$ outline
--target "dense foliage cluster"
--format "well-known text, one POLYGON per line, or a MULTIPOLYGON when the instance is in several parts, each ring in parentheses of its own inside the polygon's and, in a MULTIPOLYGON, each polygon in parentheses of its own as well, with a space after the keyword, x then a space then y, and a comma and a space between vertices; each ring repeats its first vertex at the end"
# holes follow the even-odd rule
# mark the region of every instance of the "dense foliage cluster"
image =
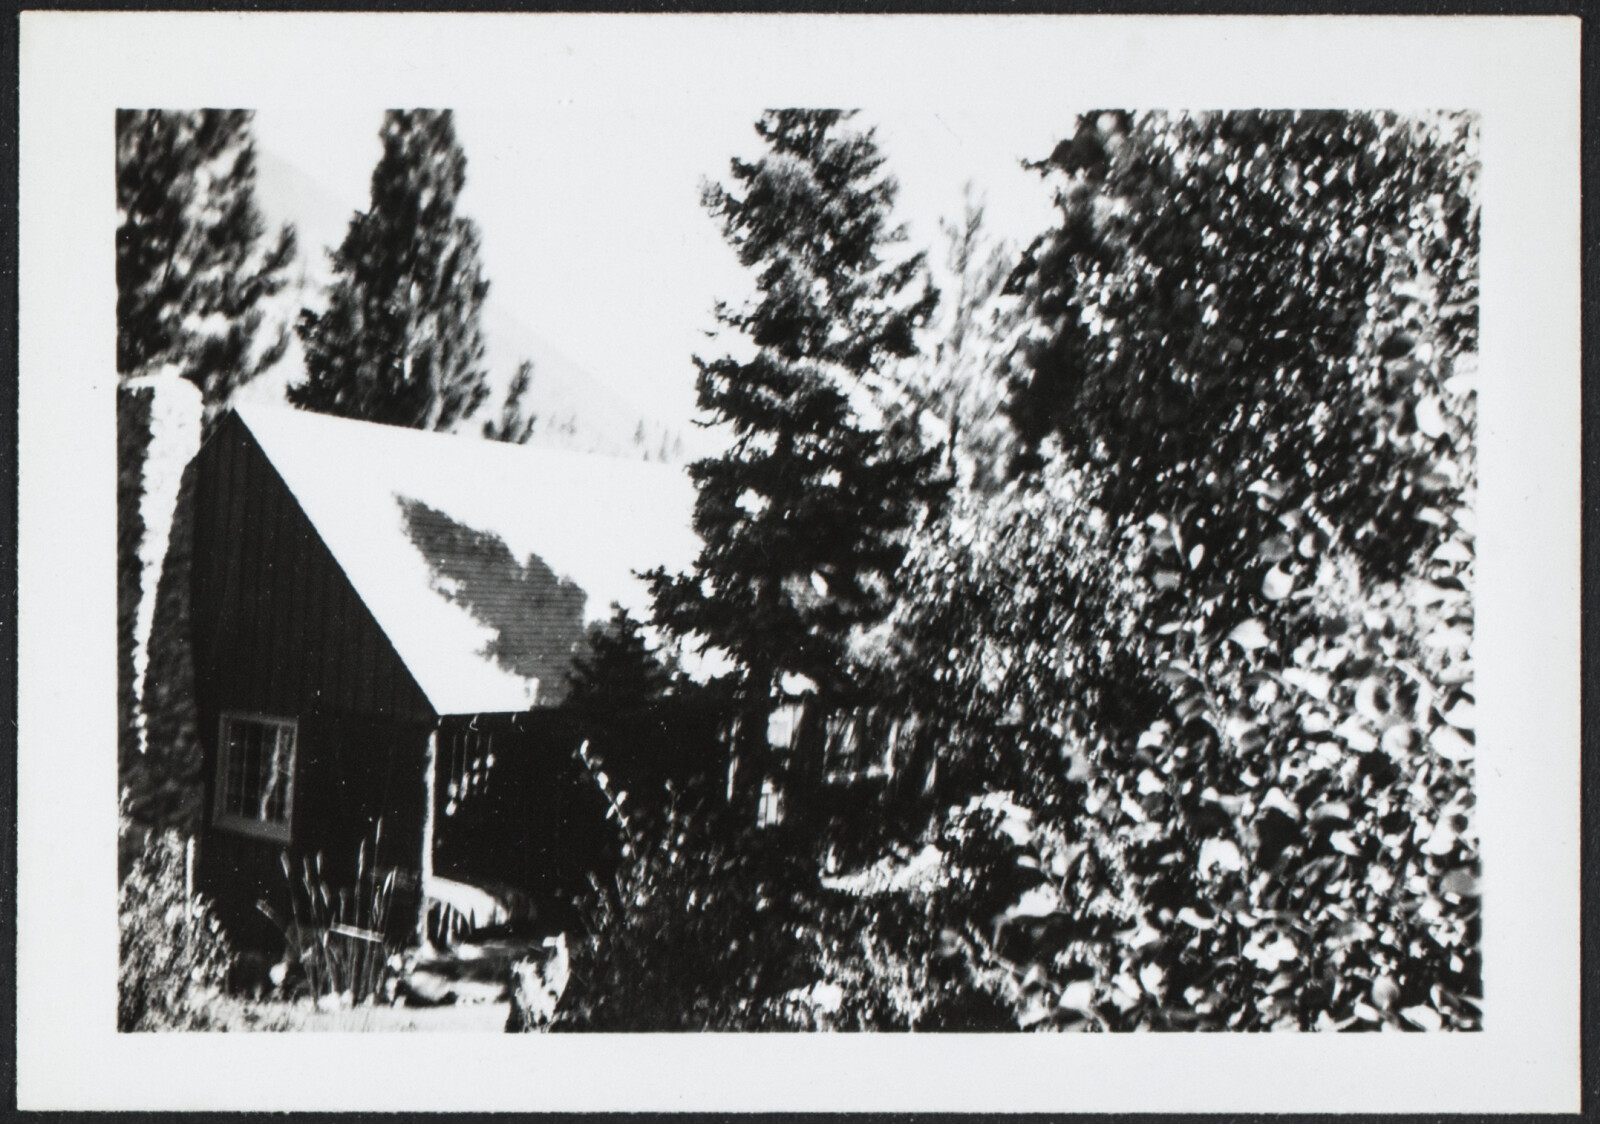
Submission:
POLYGON ((947 648, 927 679, 931 704, 946 714, 987 716, 970 730, 971 769, 1013 789, 1040 814, 1039 885, 1026 907, 1030 937, 1013 954, 1042 967, 1053 1018, 1114 1025, 1341 1026, 1401 1017, 1418 1026, 1475 1026, 1478 976, 1471 641, 1477 232, 1471 123, 1358 115, 1240 114, 1215 117, 1087 117, 1052 158, 1063 218, 1014 276, 1035 326, 1014 359, 1012 412, 1036 453, 1002 503, 971 504, 920 562, 925 596, 907 604, 913 651, 947 648))
POLYGON ((201 389, 210 415, 224 406, 233 391, 282 357, 289 339, 285 328, 264 344, 258 340, 266 316, 262 303, 282 290, 297 245, 292 227, 283 226, 273 244, 262 244, 267 229, 255 201, 255 150, 250 132, 251 112, 240 110, 121 110, 116 113, 118 231, 117 236, 117 370, 124 378, 153 372, 168 364, 201 389))
MULTIPOLYGON (((1028 249, 998 296, 958 237, 963 310, 931 373, 907 379, 914 394, 960 420, 953 368, 965 352, 1004 388, 1010 437, 962 446, 953 423, 950 456, 1003 459, 960 472, 945 508, 910 541, 881 643, 837 653, 858 681, 893 685, 892 702, 937 730, 936 812, 866 869, 835 875, 822 841, 785 894, 760 893, 795 910, 777 935, 749 927, 751 902, 734 879, 682 875, 713 850, 674 866, 641 858, 626 875, 651 887, 638 901, 731 902, 717 921, 807 971, 761 1010, 786 1025, 1067 1028, 1475 1028, 1481 1018, 1472 667, 1478 218, 1475 120, 1464 116, 1254 112, 1248 114, 1087 114, 1038 170, 1056 184, 1060 221, 1028 249)), ((722 974, 726 1000, 755 998, 745 979, 722 974)), ((714 494, 732 500, 743 479, 732 467, 714 494)), ((654 966, 672 954, 656 947, 635 952, 654 966)))
MULTIPOLYGON (((972 904, 968 894, 928 893, 905 878, 826 877, 810 853, 804 827, 757 827, 746 818, 732 819, 726 809, 681 809, 673 804, 663 821, 628 832, 628 858, 614 874, 597 879, 586 917, 587 938, 574 958, 574 981, 556 1029, 627 1031, 696 1030, 1000 1030, 1015 1024, 1000 989, 974 979, 966 963, 948 954, 953 926, 972 904)), ((1004 881, 967 891, 1000 903, 1010 886, 1004 881)), ((995 850, 989 840, 968 832, 969 857, 995 850)), ((965 878, 986 877, 975 860, 965 878)))
POLYGON ((222 988, 233 958, 229 943, 207 901, 187 892, 185 880, 185 843, 175 831, 152 836, 119 888, 119 954, 117 1026, 120 1031, 207 1029, 210 1023, 205 1011, 207 994, 222 988))
POLYGON ((815 874, 804 856, 782 846, 775 838, 752 832, 718 830, 717 817, 680 815, 673 809, 657 829, 636 835, 631 857, 610 879, 599 879, 586 916, 590 941, 574 958, 574 974, 560 1028, 623 1031, 777 1029, 782 1025, 774 1005, 781 994, 806 982, 796 929, 805 912, 806 883, 815 884, 815 874))

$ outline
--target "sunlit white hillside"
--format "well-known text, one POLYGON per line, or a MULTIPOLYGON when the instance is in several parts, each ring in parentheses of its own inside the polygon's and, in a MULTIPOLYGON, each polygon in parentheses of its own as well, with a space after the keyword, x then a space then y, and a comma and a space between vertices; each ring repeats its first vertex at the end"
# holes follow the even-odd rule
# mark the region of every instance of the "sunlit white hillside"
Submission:
MULTIPOLYGON (((493 396, 461 429, 471 433, 497 413, 507 386, 521 361, 532 360, 535 372, 523 409, 538 416, 529 444, 593 453, 679 463, 707 454, 716 442, 705 430, 679 419, 663 417, 626 397, 602 377, 561 352, 528 325, 534 314, 508 308, 495 299, 491 276, 491 295, 484 305, 482 323, 493 396)), ((328 251, 342 240, 351 215, 366 200, 340 201, 311 175, 268 150, 258 150, 257 197, 271 227, 287 221, 296 227, 300 254, 291 285, 278 297, 272 315, 291 325, 301 307, 322 307, 324 288, 331 274, 328 251)), ((291 338, 288 353, 272 370, 237 393, 239 402, 264 404, 283 402, 284 387, 303 378, 303 360, 298 339, 291 338)), ((481 236, 492 240, 494 232, 485 230, 481 236)))

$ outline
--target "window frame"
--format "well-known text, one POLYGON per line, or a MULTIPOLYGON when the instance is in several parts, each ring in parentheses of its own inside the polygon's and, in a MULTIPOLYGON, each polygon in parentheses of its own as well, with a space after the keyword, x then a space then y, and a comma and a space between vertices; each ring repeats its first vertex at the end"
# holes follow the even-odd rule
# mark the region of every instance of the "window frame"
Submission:
POLYGON ((452 817, 465 807, 469 796, 481 797, 487 794, 495 759, 493 730, 481 730, 470 724, 451 731, 448 740, 448 768, 441 778, 446 782, 440 790, 444 817, 452 817))
POLYGON ((768 777, 763 780, 758 800, 757 813, 757 827, 763 829, 781 824, 785 814, 783 791, 773 778, 768 777))
POLYGON ((295 785, 299 744, 299 722, 297 718, 226 709, 220 713, 218 723, 217 765, 214 777, 213 826, 241 835, 273 842, 289 843, 292 837, 295 785), (287 728, 291 736, 282 821, 267 821, 242 815, 227 808, 227 784, 230 761, 230 744, 228 736, 230 722, 248 722, 279 730, 287 728))

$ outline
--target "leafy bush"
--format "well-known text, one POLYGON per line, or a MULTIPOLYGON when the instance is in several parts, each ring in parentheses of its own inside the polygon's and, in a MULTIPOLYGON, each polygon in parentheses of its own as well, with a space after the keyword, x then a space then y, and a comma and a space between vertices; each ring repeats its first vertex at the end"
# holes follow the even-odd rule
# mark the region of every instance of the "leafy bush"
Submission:
POLYGON ((187 895, 185 880, 185 844, 182 837, 171 831, 150 837, 143 852, 135 860, 119 891, 119 920, 118 1031, 207 1029, 213 1024, 205 1009, 208 989, 212 994, 221 990, 233 958, 229 942, 209 904, 203 897, 187 895))
POLYGON ((711 815, 673 811, 662 834, 633 832, 627 858, 610 881, 598 884, 588 912, 588 935, 576 951, 572 986, 555 1025, 563 1030, 860 1030, 983 1031, 1016 1028, 1017 1016, 1006 966, 971 920, 1000 912, 1028 880, 999 874, 1003 860, 1021 854, 1014 840, 992 832, 993 809, 974 806, 929 829, 919 851, 890 851, 875 867, 845 875, 825 875, 806 836, 780 826, 758 829, 711 815))
POLYGON ((1035 322, 1015 361, 1013 411, 1034 451, 1001 496, 957 496, 938 532, 919 544, 899 624, 897 671, 920 707, 944 721, 946 785, 1012 793, 1037 816, 1023 856, 1038 876, 992 951, 1026 967, 1042 997, 1021 1007, 1029 1023, 1196 1027, 1476 1027, 1479 978, 1473 779, 1472 613, 1477 235, 1473 122, 1446 117, 1414 122, 1380 115, 1232 114, 1206 117, 1090 115, 1052 157, 1064 219, 1013 279, 1035 322))
POLYGON ((792 988, 810 983, 799 956, 799 923, 813 907, 817 873, 803 856, 768 832, 734 829, 710 816, 688 815, 673 808, 660 831, 632 840, 627 858, 609 880, 596 879, 595 893, 587 905, 587 938, 574 951, 570 1004, 557 1028, 619 1031, 780 1029, 786 1024, 779 997, 792 988))
POLYGON ((844 1030, 989 1031, 1017 1028, 1017 973, 995 952, 993 925, 998 914, 1031 880, 1026 870, 1012 861, 1018 848, 1006 832, 993 830, 1001 819, 993 801, 975 801, 930 825, 917 843, 892 847, 871 867, 823 880, 833 893, 803 931, 808 943, 807 969, 817 981, 791 1000, 798 1024, 806 1028, 844 1030))
POLYGON ((829 873, 830 840, 789 828, 721 834, 680 818, 635 851, 596 908, 583 1022, 603 1028, 725 1027, 1141 1029, 1476 1029, 1481 991, 1475 813, 1473 623, 1478 234, 1476 120, 1466 115, 1255 113, 1086 115, 1039 169, 1056 180, 1060 222, 1032 245, 1007 283, 1009 306, 972 291, 994 321, 965 353, 1001 357, 1015 442, 985 439, 981 448, 1016 451, 1009 464, 959 472, 948 501, 908 545, 889 621, 851 648, 848 675, 937 737, 928 783, 881 819, 911 830, 874 835, 882 858, 850 873, 829 873))

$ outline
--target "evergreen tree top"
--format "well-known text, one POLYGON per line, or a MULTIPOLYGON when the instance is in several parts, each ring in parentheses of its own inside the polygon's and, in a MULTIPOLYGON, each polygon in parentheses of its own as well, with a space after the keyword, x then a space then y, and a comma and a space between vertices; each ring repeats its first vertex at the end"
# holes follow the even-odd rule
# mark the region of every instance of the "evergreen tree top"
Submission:
POLYGON ((466 159, 457 140, 450 110, 388 110, 380 132, 385 150, 372 175, 369 209, 353 216, 343 243, 332 254, 335 276, 326 312, 302 311, 298 328, 306 356, 307 379, 288 390, 291 403, 306 409, 415 428, 448 429, 475 412, 488 396, 480 313, 489 288, 478 262, 479 235, 475 224, 455 211, 465 179, 466 159))
POLYGON ((761 297, 746 310, 717 309, 719 322, 742 332, 785 362, 805 360, 836 364, 857 379, 889 360, 915 354, 913 331, 930 315, 937 298, 929 285, 915 302, 901 307, 891 304, 918 276, 925 276, 925 255, 918 253, 887 266, 882 250, 906 240, 905 227, 889 225, 898 186, 892 177, 880 174, 885 161, 872 132, 836 131, 854 112, 792 109, 766 112, 755 128, 771 150, 759 162, 731 161, 731 177, 742 195, 714 183, 705 187, 702 199, 746 268, 757 268, 761 297))
POLYGON ((263 301, 280 292, 297 246, 292 226, 284 225, 273 243, 263 244, 267 226, 255 201, 256 170, 250 111, 211 109, 191 111, 121 109, 116 114, 117 192, 118 373, 126 378, 169 366, 200 388, 209 417, 222 408, 235 389, 275 363, 287 349, 287 329, 263 338, 263 301))
POLYGON ((750 696, 761 699, 785 671, 838 690, 849 684, 846 653, 851 634, 879 622, 887 609, 906 531, 935 490, 932 457, 921 448, 915 417, 884 404, 861 413, 894 362, 916 354, 915 330, 926 322, 937 300, 918 253, 891 264, 883 251, 906 237, 890 220, 896 188, 872 134, 839 128, 851 115, 840 110, 775 110, 764 114, 755 127, 769 149, 760 160, 731 162, 732 187, 706 185, 702 200, 743 264, 756 272, 757 294, 741 309, 718 306, 716 319, 757 346, 753 358, 697 359, 699 407, 738 436, 733 449, 690 467, 699 489, 694 525, 706 544, 693 575, 655 575, 658 623, 681 635, 695 634, 733 655, 745 670, 750 696))

